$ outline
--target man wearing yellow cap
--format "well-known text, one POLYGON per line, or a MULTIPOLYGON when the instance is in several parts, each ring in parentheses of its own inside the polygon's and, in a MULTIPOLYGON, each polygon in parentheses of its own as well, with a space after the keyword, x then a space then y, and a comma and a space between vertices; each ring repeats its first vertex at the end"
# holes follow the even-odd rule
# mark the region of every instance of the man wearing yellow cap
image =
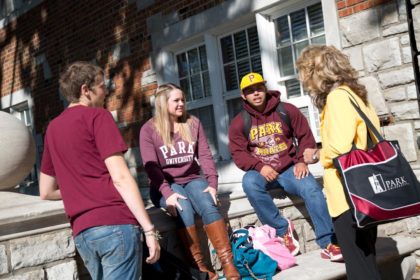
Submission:
POLYGON ((242 78, 240 86, 244 110, 232 120, 229 130, 229 148, 236 165, 246 172, 242 180, 243 189, 262 224, 267 224, 275 228, 278 236, 282 238, 284 244, 294 256, 299 253, 299 242, 294 238, 292 222, 281 216, 268 191, 271 188, 281 187, 288 193, 301 197, 304 201, 314 226, 317 244, 322 248, 321 257, 335 261, 342 261, 341 249, 335 245, 336 241, 332 223, 321 187, 309 171, 303 159, 303 151, 307 148, 313 148, 317 146, 306 119, 299 109, 291 104, 280 102, 280 91, 268 91, 265 85, 266 82, 259 73, 249 73, 242 78))

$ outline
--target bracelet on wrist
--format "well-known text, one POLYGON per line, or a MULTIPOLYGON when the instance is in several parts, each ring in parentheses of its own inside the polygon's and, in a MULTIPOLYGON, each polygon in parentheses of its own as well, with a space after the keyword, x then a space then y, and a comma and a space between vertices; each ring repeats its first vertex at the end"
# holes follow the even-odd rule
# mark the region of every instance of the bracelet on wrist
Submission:
POLYGON ((144 234, 145 233, 150 232, 155 230, 155 226, 153 224, 152 227, 148 230, 143 229, 144 234))
POLYGON ((144 232, 144 234, 146 237, 149 236, 153 236, 155 240, 158 240, 162 239, 162 236, 161 236, 159 231, 157 229, 156 231, 152 231, 144 232))

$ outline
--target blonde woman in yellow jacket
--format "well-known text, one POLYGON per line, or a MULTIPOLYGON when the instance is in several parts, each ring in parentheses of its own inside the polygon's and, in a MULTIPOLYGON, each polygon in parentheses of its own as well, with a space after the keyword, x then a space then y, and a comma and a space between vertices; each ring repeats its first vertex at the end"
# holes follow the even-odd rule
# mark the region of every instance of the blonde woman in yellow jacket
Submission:
POLYGON ((345 261, 348 280, 362 279, 380 279, 375 256, 375 244, 377 236, 377 228, 360 229, 356 227, 345 196, 338 172, 333 164, 333 159, 351 150, 353 144, 360 149, 367 149, 367 129, 365 124, 350 102, 350 98, 358 104, 361 109, 369 118, 378 130, 379 128, 379 120, 372 106, 368 103, 366 88, 358 82, 357 73, 352 67, 347 56, 332 46, 310 46, 303 50, 297 62, 299 77, 304 87, 310 94, 315 105, 321 112, 321 131, 322 149, 307 149, 304 153, 305 163, 314 163, 320 160, 325 169, 324 178, 324 185, 329 213, 332 217, 337 238, 345 261))

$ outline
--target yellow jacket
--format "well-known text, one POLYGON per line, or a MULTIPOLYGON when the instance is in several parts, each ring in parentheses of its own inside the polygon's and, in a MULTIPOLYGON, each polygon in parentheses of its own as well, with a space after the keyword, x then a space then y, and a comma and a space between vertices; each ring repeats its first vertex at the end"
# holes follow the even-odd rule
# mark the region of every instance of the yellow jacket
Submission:
POLYGON ((358 149, 367 149, 367 129, 365 124, 350 102, 349 98, 351 94, 357 102, 361 109, 367 116, 379 131, 380 125, 379 120, 372 105, 366 106, 360 98, 347 86, 341 86, 328 93, 326 104, 320 116, 321 121, 320 126, 322 145, 320 156, 320 160, 325 169, 324 176, 324 185, 328 208, 329 212, 332 217, 336 217, 349 209, 345 196, 338 172, 333 164, 333 159, 340 155, 351 151, 353 141, 358 149))

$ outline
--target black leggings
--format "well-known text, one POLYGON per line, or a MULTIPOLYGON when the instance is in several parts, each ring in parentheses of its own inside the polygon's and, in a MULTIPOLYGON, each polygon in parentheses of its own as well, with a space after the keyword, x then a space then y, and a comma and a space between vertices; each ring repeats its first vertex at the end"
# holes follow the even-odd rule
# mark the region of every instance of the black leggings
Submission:
POLYGON ((333 219, 333 222, 338 243, 341 248, 345 262, 347 277, 348 280, 365 280, 367 279, 372 280, 381 279, 376 262, 376 254, 375 245, 377 237, 377 226, 367 229, 358 229, 355 224, 350 210, 333 219))

